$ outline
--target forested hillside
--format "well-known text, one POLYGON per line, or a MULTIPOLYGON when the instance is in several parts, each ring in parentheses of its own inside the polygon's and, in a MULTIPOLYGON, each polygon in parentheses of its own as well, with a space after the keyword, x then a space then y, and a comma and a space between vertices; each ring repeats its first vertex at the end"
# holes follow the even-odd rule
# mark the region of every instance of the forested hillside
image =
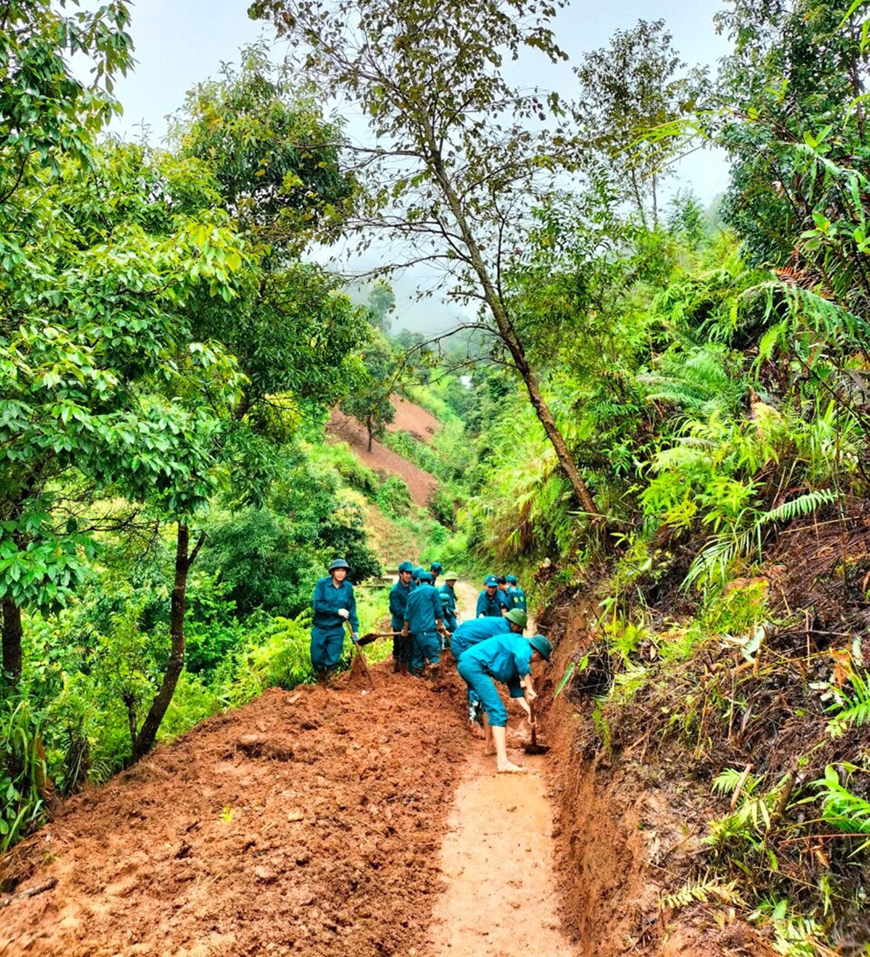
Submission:
MULTIPOLYGON (((557 820, 554 836, 564 930, 582 954, 870 954, 867 870, 870 851, 870 459, 870 149, 865 128, 870 24, 866 2, 727 3, 714 21, 732 51, 716 68, 685 63, 662 19, 627 22, 608 44, 571 63, 572 94, 530 88, 514 71, 566 61, 555 7, 499 0, 433 5, 416 0, 257 0, 251 8, 289 52, 284 63, 265 41, 187 93, 164 147, 107 136, 115 79, 133 66, 135 23, 121 0, 89 12, 15 0, 0 21, 0 577, 3 683, 0 711, 0 852, 25 848, 0 874, 11 894, 33 873, 34 837, 72 795, 103 783, 204 719, 315 679, 309 656, 312 588, 337 555, 349 563, 364 631, 388 628, 388 569, 436 560, 476 585, 489 572, 517 574, 556 653, 538 680, 557 820), (438 291, 464 317, 448 335, 401 330, 390 280, 423 263, 439 276, 438 291), (681 156, 703 148, 724 151, 731 167, 725 195, 701 200, 679 176, 681 156), (352 281, 325 263, 328 252, 380 245, 388 258, 352 281), (368 123, 370 143, 349 135, 341 110, 368 123), (82 81, 70 58, 89 59, 94 71, 82 81)), ((403 953, 400 906, 389 899, 388 953, 403 953)), ((431 735, 462 734, 446 710, 431 735)), ((369 924, 355 954, 379 952, 369 924)), ((435 690, 456 709, 457 682, 435 690)), ((354 698, 338 723, 360 720, 354 698)), ((346 930, 370 918, 348 910, 346 930)), ((426 711, 416 690, 407 707, 426 711)))

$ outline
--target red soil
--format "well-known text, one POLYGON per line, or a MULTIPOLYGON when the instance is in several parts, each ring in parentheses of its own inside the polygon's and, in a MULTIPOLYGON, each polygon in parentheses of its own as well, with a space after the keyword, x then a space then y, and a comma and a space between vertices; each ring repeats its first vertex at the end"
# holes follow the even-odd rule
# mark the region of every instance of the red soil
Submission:
MULTIPOLYGON (((413 464, 377 441, 373 442, 372 451, 368 451, 368 436, 365 428, 336 408, 332 412, 327 431, 334 437, 348 443, 356 456, 366 465, 379 473, 398 476, 406 482, 413 502, 425 508, 438 483, 434 476, 413 464)), ((429 415, 422 410, 417 410, 425 416, 429 415)))
POLYGON ((395 394, 390 397, 396 413, 394 422, 387 426, 388 430, 394 432, 402 431, 410 433, 416 440, 428 443, 435 434, 441 427, 439 420, 429 412, 395 394))
POLYGON ((414 954, 424 943, 433 898, 440 888, 438 853, 445 816, 468 744, 457 696, 435 693, 429 683, 391 675, 388 663, 373 668, 377 689, 369 691, 354 678, 344 675, 335 691, 309 686, 290 692, 273 690, 246 707, 209 720, 106 785, 67 801, 53 822, 7 857, 5 877, 20 878, 19 891, 57 879, 56 887, 30 899, 15 899, 0 914, 0 954, 75 957, 143 954, 194 957, 261 954, 348 955, 355 957, 414 954))

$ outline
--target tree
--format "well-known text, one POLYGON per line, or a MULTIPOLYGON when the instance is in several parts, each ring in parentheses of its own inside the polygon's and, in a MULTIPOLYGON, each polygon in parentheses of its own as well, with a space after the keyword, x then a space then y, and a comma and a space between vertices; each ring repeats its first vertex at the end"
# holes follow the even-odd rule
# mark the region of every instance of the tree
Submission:
POLYGON ((241 69, 225 65, 220 79, 195 86, 174 118, 173 137, 181 157, 200 161, 213 173, 224 206, 247 241, 249 270, 246 296, 228 306, 215 302, 198 314, 194 328, 200 337, 220 340, 235 357, 246 378, 228 442, 236 463, 233 472, 239 502, 260 504, 278 463, 273 447, 290 439, 305 416, 316 416, 346 395, 362 373, 359 352, 369 333, 363 309, 353 306, 338 282, 319 267, 300 258, 310 242, 328 243, 336 238, 357 194, 354 178, 340 170, 336 142, 340 127, 326 120, 311 91, 293 84, 287 70, 271 64, 261 46, 243 48, 241 69))
POLYGON ((627 184, 637 210, 645 223, 649 206, 654 227, 658 222, 658 186, 667 171, 664 167, 669 157, 668 141, 641 140, 642 134, 655 127, 671 122, 695 108, 697 96, 704 83, 704 74, 697 69, 685 76, 678 75, 686 66, 672 46, 672 37, 663 20, 651 21, 639 20, 633 29, 616 31, 609 46, 585 54, 581 65, 575 69, 581 88, 581 96, 575 109, 579 121, 588 131, 592 144, 612 172, 627 184))
POLYGON ((395 308, 395 296, 391 287, 383 281, 378 281, 371 288, 367 297, 367 307, 373 323, 385 336, 389 333, 391 322, 389 315, 395 308))
MULTIPOLYGON (((47 0, 12 0, 4 5, 0 29, 0 262, 9 278, 28 261, 25 252, 34 233, 32 226, 38 216, 24 215, 15 201, 15 193, 36 179, 58 175, 62 158, 67 155, 87 164, 94 135, 118 107, 111 94, 114 75, 126 72, 131 62, 132 45, 125 29, 130 18, 125 2, 110 2, 92 13, 83 11, 64 16, 47 0), (73 75, 64 56, 79 54, 92 61, 93 81, 87 86, 73 75)), ((22 628, 20 608, 1 585, 3 670, 15 680, 20 673, 22 628)), ((0 343, 15 330, 16 320, 4 303, 0 313, 0 343)), ((0 504, 0 518, 11 522, 20 518, 20 507, 4 487, 5 508, 12 508, 11 516, 4 515, 0 504)), ((7 553, 15 531, 4 527, 0 548, 7 553)), ((41 482, 37 472, 30 479, 34 486, 41 482)))
POLYGON ((235 403, 241 381, 234 364, 217 344, 191 342, 189 317, 213 296, 231 299, 243 261, 237 236, 218 209, 187 210, 176 199, 176 188, 189 196, 195 176, 188 165, 151 163, 142 148, 108 145, 90 151, 91 176, 83 179, 78 163, 63 161, 58 179, 24 184, 15 193, 30 218, 19 223, 19 236, 28 229, 28 255, 0 279, 6 322, 0 341, 0 372, 5 400, 0 421, 0 595, 4 604, 4 669, 16 680, 21 668, 21 607, 50 610, 62 603, 88 572, 87 560, 95 551, 94 533, 70 501, 70 489, 80 480, 92 495, 100 493, 158 509, 160 514, 186 519, 204 505, 214 487, 212 454, 217 411, 235 403), (191 398, 209 395, 209 403, 191 398))
POLYGON ((387 342, 378 334, 374 334, 372 342, 365 351, 363 358, 364 376, 358 380, 353 391, 341 404, 341 409, 366 427, 368 438, 368 451, 372 451, 374 437, 383 435, 386 425, 394 421, 395 411, 391 401, 391 395, 395 385, 394 375, 395 361, 387 342))
POLYGON ((379 145, 364 152, 362 163, 371 184, 365 213, 357 223, 368 235, 373 227, 387 231, 392 243, 406 242, 410 246, 407 262, 430 262, 446 269, 453 297, 482 304, 479 320, 469 325, 483 327, 503 344, 510 361, 521 377, 530 400, 576 496, 590 515, 599 512, 544 396, 538 374, 517 331, 502 285, 502 275, 521 246, 532 208, 560 171, 576 167, 582 146, 564 126, 564 111, 557 95, 514 90, 502 73, 503 59, 538 50, 553 61, 565 58, 549 28, 555 7, 508 0, 455 0, 447 4, 414 0, 348 0, 335 4, 319 0, 258 0, 251 7, 253 16, 270 17, 301 53, 302 68, 321 79, 328 91, 352 97, 368 118, 379 145))

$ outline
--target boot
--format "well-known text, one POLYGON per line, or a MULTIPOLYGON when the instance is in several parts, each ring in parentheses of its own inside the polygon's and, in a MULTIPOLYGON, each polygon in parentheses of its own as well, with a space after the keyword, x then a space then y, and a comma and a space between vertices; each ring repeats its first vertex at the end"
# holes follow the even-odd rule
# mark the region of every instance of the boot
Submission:
POLYGON ((401 664, 394 656, 393 663, 393 673, 395 674, 400 673, 401 668, 401 664))

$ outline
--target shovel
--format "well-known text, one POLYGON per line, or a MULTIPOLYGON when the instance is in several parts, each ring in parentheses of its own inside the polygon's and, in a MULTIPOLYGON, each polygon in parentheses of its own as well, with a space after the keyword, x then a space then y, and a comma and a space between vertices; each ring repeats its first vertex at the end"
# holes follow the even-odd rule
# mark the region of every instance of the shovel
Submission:
POLYGON ((388 632, 380 633, 371 632, 367 633, 360 638, 358 644, 362 646, 368 645, 381 638, 390 637, 401 637, 401 633, 392 631, 388 632))
MULTIPOLYGON (((374 684, 373 679, 369 670, 365 655, 361 647, 362 643, 362 638, 358 642, 353 645, 354 649, 354 659, 351 668, 352 673, 355 669, 356 663, 359 662, 371 687, 374 688, 374 684)), ((346 622, 348 632, 352 635, 351 626, 346 622)))
POLYGON ((529 704, 532 722, 531 733, 531 742, 524 745, 524 751, 530 755, 539 755, 547 753, 550 749, 549 746, 538 744, 536 735, 537 727, 536 722, 534 701, 530 701, 529 704))

